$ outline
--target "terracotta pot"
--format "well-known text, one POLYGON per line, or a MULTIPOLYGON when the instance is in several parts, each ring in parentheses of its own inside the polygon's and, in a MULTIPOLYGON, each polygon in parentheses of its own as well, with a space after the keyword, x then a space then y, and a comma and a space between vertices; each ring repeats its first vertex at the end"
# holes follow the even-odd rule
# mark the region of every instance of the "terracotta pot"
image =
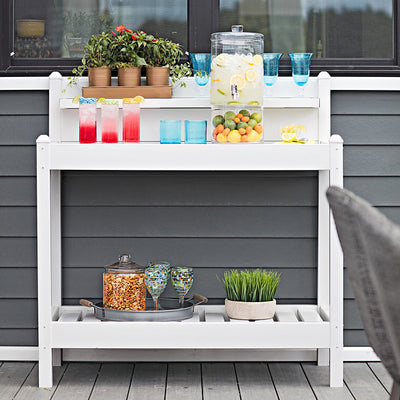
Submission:
POLYGON ((140 86, 141 84, 141 67, 129 67, 127 68, 119 68, 118 71, 118 86, 140 86))
POLYGON ((269 301, 263 302, 250 302, 232 301, 225 298, 225 307, 228 317, 235 319, 253 320, 268 319, 273 317, 275 313, 276 305, 276 300, 269 301))
POLYGON ((92 68, 88 68, 89 86, 111 86, 111 69, 108 67, 103 66, 103 67, 92 68))
POLYGON ((148 86, 165 86, 169 85, 169 67, 146 67, 146 81, 148 86))

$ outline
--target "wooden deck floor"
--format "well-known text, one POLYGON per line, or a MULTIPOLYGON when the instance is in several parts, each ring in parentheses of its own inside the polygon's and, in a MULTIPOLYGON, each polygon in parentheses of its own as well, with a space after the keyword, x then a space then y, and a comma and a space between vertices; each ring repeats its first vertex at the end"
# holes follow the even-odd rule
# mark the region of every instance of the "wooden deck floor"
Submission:
POLYGON ((10 400, 137 400, 263 400, 380 400, 389 399, 392 381, 381 363, 346 363, 344 370, 344 388, 328 388, 328 367, 319 367, 310 363, 135 363, 66 363, 61 367, 55 368, 54 385, 53 389, 38 389, 37 364, 26 362, 5 362, 0 365, 0 400, 10 400))

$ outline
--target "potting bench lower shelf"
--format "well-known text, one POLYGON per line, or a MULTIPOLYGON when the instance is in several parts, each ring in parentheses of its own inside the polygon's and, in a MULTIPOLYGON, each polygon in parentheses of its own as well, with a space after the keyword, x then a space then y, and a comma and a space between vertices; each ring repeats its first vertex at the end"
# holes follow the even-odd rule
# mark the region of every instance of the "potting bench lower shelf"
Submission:
POLYGON ((290 348, 328 348, 330 344, 330 332, 328 316, 324 310, 312 305, 278 305, 274 318, 267 320, 252 321, 229 319, 225 312, 224 305, 195 306, 195 311, 191 319, 174 322, 134 322, 100 321, 94 315, 93 310, 78 306, 62 306, 56 310, 51 324, 52 338, 52 347, 59 348, 110 348, 151 349, 155 347, 159 349, 229 349, 242 348, 251 349, 286 348, 290 342, 290 348), (113 337, 118 331, 118 340, 109 340, 113 337))
POLYGON ((89 145, 51 141, 48 136, 40 136, 37 141, 37 202, 38 224, 38 299, 39 321, 39 387, 52 387, 52 364, 62 361, 60 349, 71 348, 172 349, 257 349, 286 348, 318 349, 318 364, 330 365, 330 386, 343 386, 343 361, 342 357, 343 337, 343 287, 342 254, 325 194, 326 189, 333 184, 341 186, 343 178, 342 162, 343 140, 335 134, 327 143, 305 145, 289 144, 229 145, 161 145, 156 143, 118 144, 93 144, 89 145), (61 174, 62 170, 93 170, 136 171, 143 170, 176 171, 318 171, 318 284, 316 305, 278 305, 274 320, 253 322, 229 320, 224 311, 224 306, 197 306, 194 317, 190 320, 179 322, 103 322, 95 319, 90 309, 78 306, 63 306, 61 286, 62 269, 61 244, 61 174))

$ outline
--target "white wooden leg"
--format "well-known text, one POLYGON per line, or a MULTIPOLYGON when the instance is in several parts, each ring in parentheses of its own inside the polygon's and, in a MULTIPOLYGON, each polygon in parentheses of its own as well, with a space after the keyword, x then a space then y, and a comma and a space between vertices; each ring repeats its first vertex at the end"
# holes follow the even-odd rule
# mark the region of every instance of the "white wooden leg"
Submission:
POLYGON ((330 357, 329 354, 329 349, 318 349, 317 356, 317 365, 320 366, 328 366, 329 364, 330 357))
MULTIPOLYGON (((330 216, 330 317, 331 346, 330 351, 330 387, 343 387, 343 254, 337 234, 332 214, 330 216)), ((331 159, 330 184, 343 187, 343 141, 339 136, 335 135, 331 139, 331 159)))
POLYGON ((37 230, 38 274, 38 320, 39 342, 39 387, 52 387, 52 360, 51 337, 52 304, 51 285, 51 212, 50 191, 49 150, 49 140, 48 136, 41 135, 37 141, 37 230))

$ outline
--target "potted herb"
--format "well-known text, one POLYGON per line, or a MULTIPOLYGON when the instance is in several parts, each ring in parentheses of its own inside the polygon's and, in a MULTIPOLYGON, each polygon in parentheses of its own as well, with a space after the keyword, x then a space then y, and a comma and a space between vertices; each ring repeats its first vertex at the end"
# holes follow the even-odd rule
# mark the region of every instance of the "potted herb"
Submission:
POLYGON ((111 44, 113 36, 111 33, 104 33, 104 32, 99 35, 92 35, 88 42, 84 47, 84 55, 82 59, 82 65, 72 70, 74 77, 70 79, 70 85, 76 83, 77 79, 82 76, 85 70, 88 70, 89 82, 89 86, 111 86, 111 69, 113 66, 113 61, 111 48, 111 44))
POLYGON ((116 32, 112 31, 114 38, 111 43, 111 49, 113 57, 113 63, 114 67, 118 68, 118 86, 140 86, 141 76, 141 67, 146 65, 146 61, 137 54, 138 50, 138 36, 131 31, 133 30, 127 29, 123 24, 115 28, 116 32))
POLYGON ((192 75, 189 63, 183 64, 178 64, 183 53, 183 52, 179 43, 175 43, 167 39, 158 37, 148 34, 143 31, 138 31, 133 34, 137 37, 138 54, 145 59, 147 64, 146 71, 146 77, 147 85, 169 85, 169 76, 171 76, 173 84, 184 77, 192 75))
POLYGON ((275 294, 280 281, 280 274, 273 271, 269 271, 260 269, 254 270, 232 270, 225 273, 222 282, 226 292, 225 306, 227 314, 230 318, 252 320, 265 319, 272 318, 275 312, 276 307, 275 294))

